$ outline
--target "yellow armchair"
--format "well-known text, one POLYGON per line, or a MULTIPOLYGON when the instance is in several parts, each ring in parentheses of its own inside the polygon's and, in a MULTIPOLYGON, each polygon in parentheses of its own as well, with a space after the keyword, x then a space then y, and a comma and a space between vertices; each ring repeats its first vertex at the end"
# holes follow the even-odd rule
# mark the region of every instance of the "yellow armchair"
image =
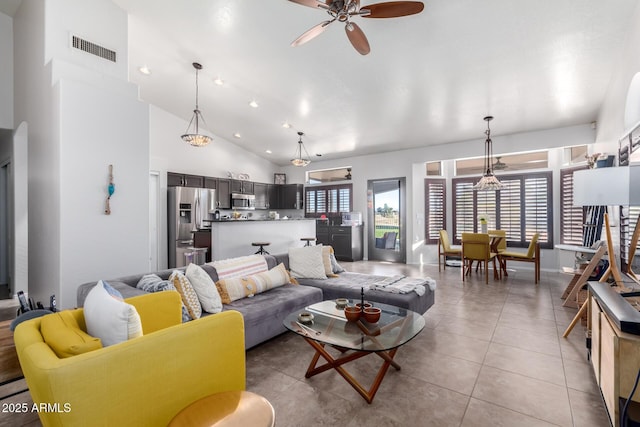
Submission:
MULTIPOLYGON (((137 308, 142 321, 144 336, 97 350, 67 358, 59 358, 45 342, 40 332, 41 317, 21 323, 15 330, 14 338, 21 366, 34 403, 49 410, 37 413, 44 426, 157 426, 166 425, 182 408, 203 397, 219 391, 245 390, 245 358, 243 317, 238 311, 227 311, 182 324, 180 297, 176 291, 149 294, 125 300, 137 308)), ((72 311, 81 329, 86 330, 82 308, 72 311)))

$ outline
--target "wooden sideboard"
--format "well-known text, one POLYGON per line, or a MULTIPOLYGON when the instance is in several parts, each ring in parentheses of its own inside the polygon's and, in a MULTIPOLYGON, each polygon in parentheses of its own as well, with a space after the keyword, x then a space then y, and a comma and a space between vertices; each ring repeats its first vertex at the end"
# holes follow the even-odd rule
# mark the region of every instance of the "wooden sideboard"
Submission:
MULTIPOLYGON (((601 391, 613 427, 620 426, 620 415, 623 404, 633 388, 636 377, 640 368, 640 335, 623 332, 618 326, 619 321, 615 320, 607 311, 610 311, 603 301, 592 294, 589 301, 590 306, 591 344, 591 359, 596 379, 601 391)), ((640 405, 640 388, 633 394, 631 406, 635 409, 640 405)), ((608 284, 598 284, 609 287, 608 284)))

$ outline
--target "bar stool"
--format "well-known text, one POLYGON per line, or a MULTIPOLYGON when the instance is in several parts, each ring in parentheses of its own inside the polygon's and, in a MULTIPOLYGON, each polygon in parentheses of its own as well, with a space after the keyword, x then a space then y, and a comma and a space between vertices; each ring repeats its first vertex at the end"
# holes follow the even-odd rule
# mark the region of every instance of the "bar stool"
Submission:
POLYGON ((315 237, 304 237, 299 239, 302 241, 306 241, 306 244, 303 246, 309 246, 311 245, 310 242, 314 241, 315 243, 316 239, 315 237))
POLYGON ((252 246, 257 247, 259 246, 259 248, 257 252, 254 253, 256 254, 270 254, 264 248, 264 246, 269 246, 270 244, 270 242, 252 242, 252 246))

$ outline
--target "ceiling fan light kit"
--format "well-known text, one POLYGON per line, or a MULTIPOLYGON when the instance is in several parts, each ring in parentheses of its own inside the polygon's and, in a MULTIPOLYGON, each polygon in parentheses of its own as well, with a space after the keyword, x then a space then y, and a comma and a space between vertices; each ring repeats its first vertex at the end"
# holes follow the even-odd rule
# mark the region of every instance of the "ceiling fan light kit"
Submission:
POLYGON ((208 145, 213 140, 210 136, 199 133, 199 122, 201 121, 205 123, 204 119, 198 106, 198 71, 202 69, 202 65, 196 62, 192 63, 192 64, 196 71, 196 97, 195 108, 193 112, 193 115, 185 132, 181 137, 183 141, 193 146, 200 147, 208 145))
POLYGON ((305 167, 311 163, 310 158, 309 160, 309 155, 302 141, 302 137, 304 133, 299 131, 298 133, 299 137, 298 146, 296 150, 296 155, 291 161, 292 165, 299 167, 305 167), (303 157, 302 155, 303 149, 307 157, 303 157))
POLYGON ((485 133, 487 137, 485 141, 485 148, 484 165, 483 170, 485 171, 483 176, 477 184, 473 186, 473 190, 480 191, 501 190, 504 186, 493 173, 492 164, 493 153, 492 152, 492 141, 490 135, 490 128, 489 124, 492 119, 493 121, 493 116, 487 116, 483 118, 487 123, 487 129, 485 133))
POLYGON ((301 5, 324 10, 331 16, 330 20, 324 21, 308 30, 291 43, 292 47, 301 45, 320 35, 329 25, 337 20, 345 24, 345 31, 349 40, 354 48, 362 55, 370 54, 370 45, 362 29, 355 23, 351 21, 352 17, 359 16, 366 18, 392 18, 418 14, 424 9, 424 3, 417 1, 396 1, 377 3, 360 7, 360 0, 288 0, 301 5))

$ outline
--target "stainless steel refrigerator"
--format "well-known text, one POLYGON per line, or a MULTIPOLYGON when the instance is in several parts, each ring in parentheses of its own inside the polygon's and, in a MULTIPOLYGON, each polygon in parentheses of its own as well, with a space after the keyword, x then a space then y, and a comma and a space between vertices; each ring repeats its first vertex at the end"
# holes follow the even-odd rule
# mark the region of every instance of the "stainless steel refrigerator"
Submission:
POLYGON ((185 266, 185 253, 190 252, 189 248, 193 248, 194 242, 193 232, 204 229, 209 229, 211 225, 207 220, 211 220, 215 211, 216 199, 215 190, 189 187, 168 187, 168 206, 168 267, 172 268, 185 266))

